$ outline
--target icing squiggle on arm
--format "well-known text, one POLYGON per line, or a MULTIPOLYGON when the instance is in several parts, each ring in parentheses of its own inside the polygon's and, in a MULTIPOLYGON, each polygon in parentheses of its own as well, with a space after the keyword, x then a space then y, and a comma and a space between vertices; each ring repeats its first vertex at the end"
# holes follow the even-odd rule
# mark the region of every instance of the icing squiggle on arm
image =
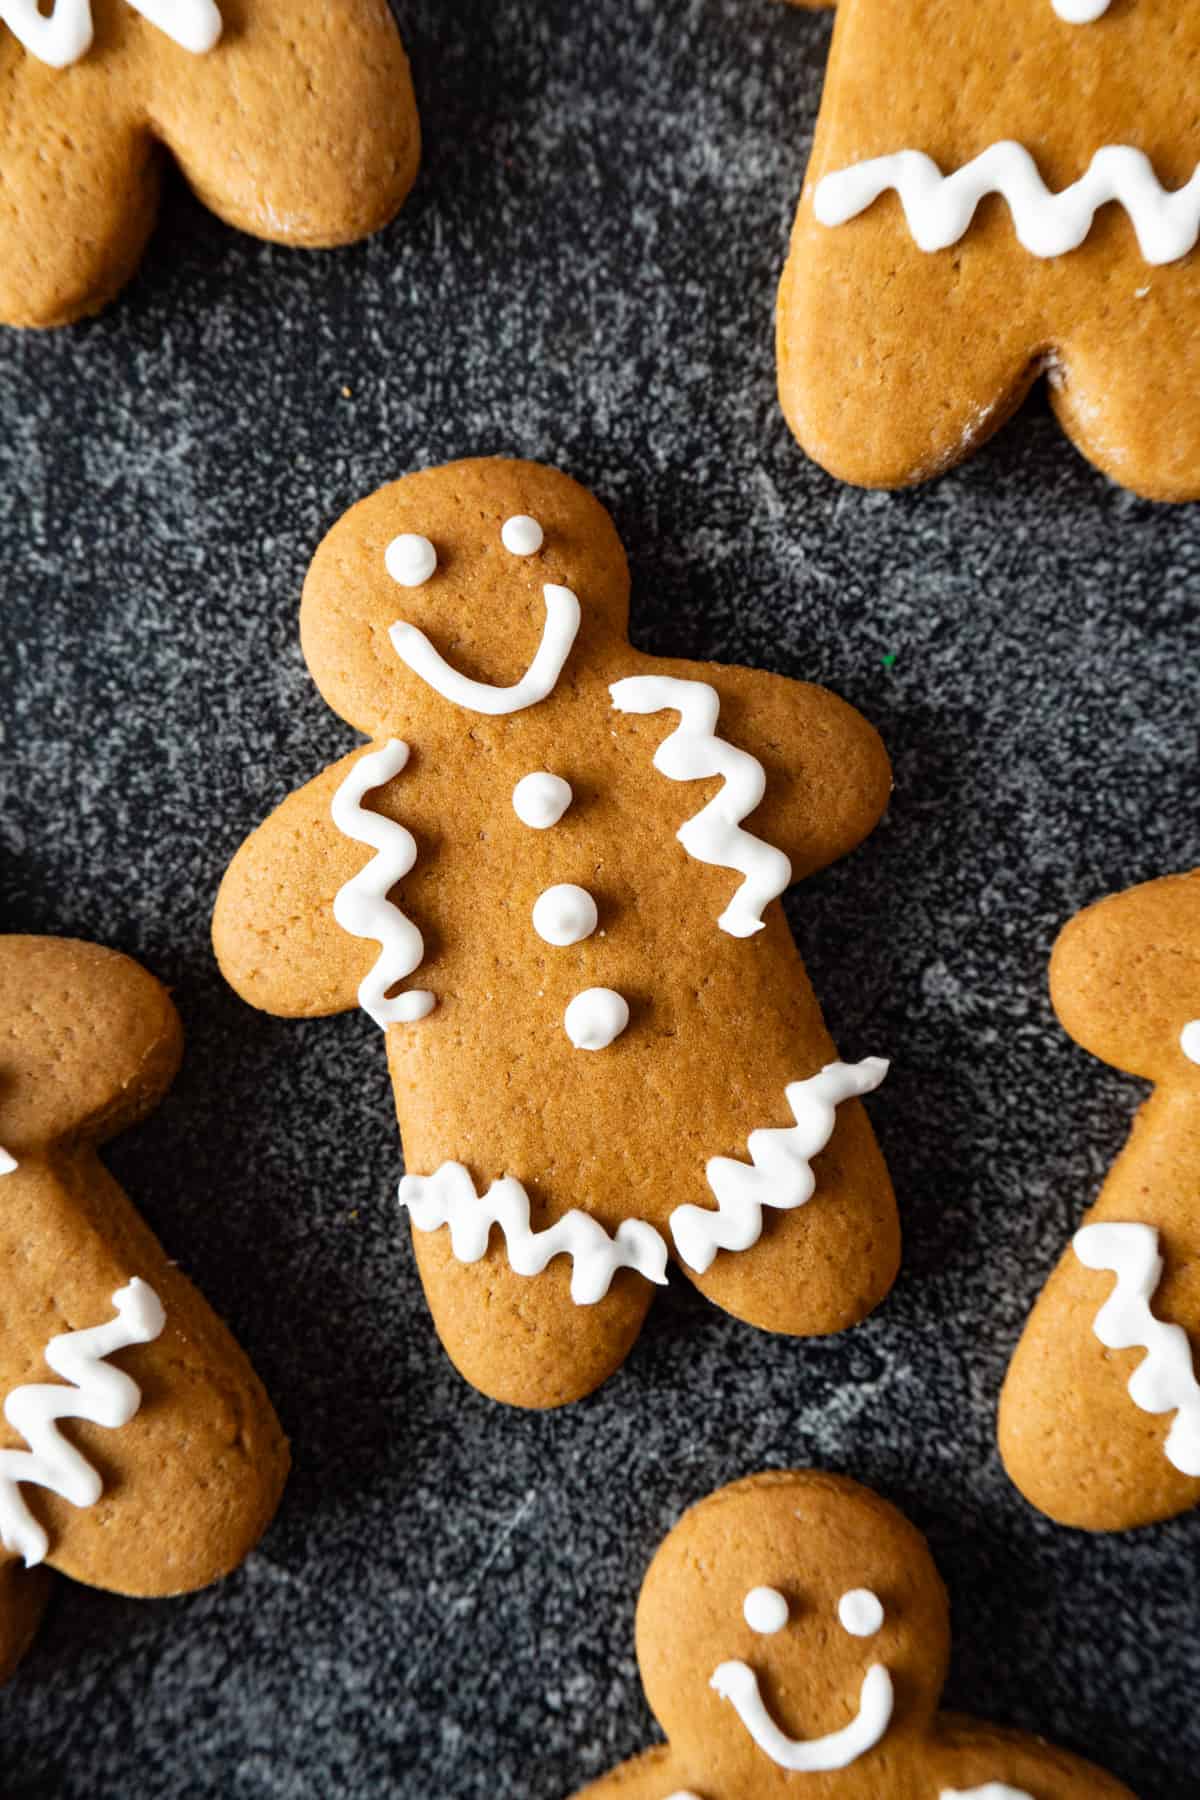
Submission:
POLYGON ((410 752, 404 742, 392 739, 383 748, 359 758, 339 785, 330 808, 333 822, 342 834, 377 851, 370 863, 339 890, 332 905, 336 922, 353 936, 373 939, 380 945, 380 956, 357 990, 360 1005, 381 1029, 392 1023, 411 1023, 427 1016, 436 1003, 432 993, 419 989, 388 998, 390 988, 419 968, 425 954, 422 933, 387 896, 392 886, 408 874, 416 862, 417 848, 411 833, 399 823, 367 810, 360 804, 368 791, 387 783, 406 766, 410 752))
POLYGON ((967 1790, 945 1789, 940 1791, 938 1800, 1032 1800, 1032 1796, 1025 1791, 1001 1782, 989 1782, 984 1785, 967 1790))
POLYGON ((467 678, 445 661, 422 630, 402 620, 390 626, 389 637, 398 656, 411 670, 450 702, 491 717, 509 714, 539 703, 554 690, 580 627, 581 613, 578 597, 564 585, 544 584, 546 619, 539 647, 523 678, 507 689, 467 678))
MULTIPOLYGON (((0 16, 29 53, 49 66, 61 69, 81 59, 92 46, 94 31, 90 0, 56 0, 52 14, 45 15, 36 0, 0 0, 0 16)), ((127 0, 133 8, 185 50, 201 55, 213 48, 221 36, 222 20, 214 0, 127 0)))
POLYGON ((0 1145, 0 1176, 7 1175, 15 1171, 18 1166, 17 1160, 6 1150, 0 1145))
POLYGON ((756 758, 715 735, 720 703, 717 693, 707 682, 651 676, 626 678, 609 686, 614 708, 625 713, 651 714, 666 710, 679 712, 680 724, 657 748, 652 765, 671 780, 686 781, 721 776, 724 784, 720 792, 675 834, 687 853, 699 862, 740 872, 744 882, 718 921, 720 929, 736 937, 748 937, 763 928, 762 910, 791 883, 791 864, 785 854, 742 828, 742 820, 760 804, 765 790, 765 773, 756 758))
POLYGON ((1127 1390, 1136 1407, 1149 1414, 1176 1413, 1164 1446, 1167 1459, 1186 1476, 1200 1477, 1200 1385, 1196 1378, 1189 1337, 1180 1325, 1158 1320, 1149 1305, 1164 1271, 1155 1228, 1144 1224, 1099 1222, 1082 1227, 1072 1240, 1076 1256, 1089 1269, 1111 1271, 1117 1275, 1116 1288, 1095 1317, 1093 1330, 1100 1342, 1110 1349, 1144 1348, 1148 1352, 1129 1380, 1127 1390))
POLYGON ((539 1275, 556 1254, 572 1257, 571 1296, 576 1305, 595 1304, 607 1294, 615 1271, 621 1267, 632 1269, 657 1285, 666 1285, 667 1245, 657 1230, 643 1220, 625 1220, 611 1237, 595 1219, 575 1208, 544 1230, 531 1230, 529 1197, 523 1185, 512 1176, 495 1180, 482 1198, 477 1193, 468 1170, 461 1164, 447 1161, 431 1176, 404 1175, 397 1196, 419 1230, 430 1231, 449 1225, 454 1256, 463 1263, 476 1263, 486 1254, 492 1225, 500 1227, 506 1242, 511 1268, 521 1276, 539 1275))
POLYGON ((1054 11, 1067 23, 1081 24, 1095 22, 1108 10, 1111 0, 1053 0, 1054 11))
POLYGON ((734 1158, 714 1157, 707 1163, 706 1176, 719 1205, 716 1210, 685 1203, 671 1214, 670 1225, 676 1248, 684 1262, 701 1274, 710 1267, 719 1249, 738 1251, 750 1248, 761 1236, 763 1207, 789 1211, 810 1201, 816 1183, 810 1161, 828 1144, 836 1122, 836 1106, 848 1098, 861 1096, 880 1086, 890 1066, 885 1059, 874 1057, 852 1064, 830 1062, 815 1077, 789 1084, 784 1093, 796 1121, 795 1127, 758 1129, 747 1140, 752 1166, 734 1158))
POLYGON ((1089 234, 1098 208, 1112 201, 1128 212, 1145 262, 1155 266, 1178 260, 1193 248, 1200 233, 1200 166, 1186 185, 1172 192, 1162 187, 1146 154, 1130 146, 1105 146, 1096 152, 1084 176, 1057 194, 1048 189, 1030 152, 1017 142, 1001 140, 946 177, 929 155, 910 149, 864 161, 825 176, 816 187, 812 204, 819 223, 838 227, 867 209, 887 190, 898 193, 913 240, 926 253, 943 249, 964 237, 982 197, 1000 194, 1009 205, 1018 241, 1037 258, 1051 258, 1078 248, 1089 234))
POLYGON ((22 1482, 48 1488, 77 1507, 92 1506, 100 1497, 104 1486, 95 1468, 58 1432, 57 1421, 76 1418, 114 1430, 133 1419, 141 1403, 141 1391, 130 1376, 104 1362, 113 1352, 157 1339, 165 1326, 165 1314, 155 1292, 137 1278, 112 1297, 118 1316, 104 1325, 56 1336, 45 1346, 45 1360, 53 1372, 74 1385, 30 1384, 12 1389, 4 1404, 5 1417, 31 1447, 27 1450, 0 1449, 0 1543, 31 1567, 43 1561, 50 1546, 46 1532, 31 1515, 18 1488, 22 1482))

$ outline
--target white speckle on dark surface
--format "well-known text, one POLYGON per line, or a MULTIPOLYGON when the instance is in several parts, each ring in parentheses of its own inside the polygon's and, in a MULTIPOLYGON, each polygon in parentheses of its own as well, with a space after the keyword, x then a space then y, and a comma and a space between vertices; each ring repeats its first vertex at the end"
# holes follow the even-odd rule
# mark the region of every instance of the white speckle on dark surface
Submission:
POLYGON ((1146 1800, 1189 1800, 1200 1750, 1199 1516, 1106 1540, 1055 1529, 1007 1484, 994 1449, 995 1399, 1023 1319, 1125 1134, 1141 1088, 1073 1047, 1051 1017, 1045 963, 1058 926, 1102 893, 1200 861, 1195 771, 1200 517, 1142 502, 1109 484, 1062 439, 1040 395, 962 469, 911 494, 869 494, 836 485, 797 451, 774 402, 772 304, 816 111, 831 21, 759 0, 401 0, 427 137, 423 176, 398 222, 366 245, 323 255, 275 249, 224 228, 172 180, 143 270, 112 310, 69 331, 0 337, 4 928, 79 934, 135 954, 173 986, 188 1034, 184 1072, 161 1110, 108 1154, 127 1191, 253 1355, 293 1439, 296 1468, 276 1524, 245 1569, 206 1594, 162 1603, 120 1599, 61 1581, 36 1646, 0 1699, 5 1800, 127 1794, 141 1800, 557 1800, 655 1737, 633 1661, 633 1607, 649 1557, 685 1504, 762 1467, 814 1464, 855 1474, 898 1502, 928 1534, 954 1600, 955 1652, 947 1702, 1054 1738, 1114 1769, 1146 1800), (321 535, 351 502, 411 468, 479 452, 513 452, 562 465, 610 505, 632 557, 634 641, 650 651, 755 664, 830 685, 879 725, 898 780, 888 820, 849 862, 795 890, 788 909, 843 1056, 890 1055, 890 1080, 869 1102, 899 1190, 907 1252, 895 1294, 863 1328, 810 1344, 756 1334, 673 1280, 624 1369, 592 1400, 549 1416, 502 1410, 465 1386, 438 1349, 394 1195, 400 1160, 380 1034, 362 1015, 298 1024, 256 1015, 222 985, 207 940, 213 893, 234 848, 275 802, 357 741, 316 695, 298 650, 300 582, 321 535))

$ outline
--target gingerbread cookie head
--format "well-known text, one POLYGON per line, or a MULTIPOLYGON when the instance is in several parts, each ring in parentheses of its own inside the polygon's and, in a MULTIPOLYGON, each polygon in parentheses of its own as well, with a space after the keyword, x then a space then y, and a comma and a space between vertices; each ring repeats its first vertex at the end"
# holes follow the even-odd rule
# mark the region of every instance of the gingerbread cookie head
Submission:
POLYGON ((627 641, 628 568, 612 519, 565 474, 530 463, 481 458, 405 477, 349 511, 319 548, 304 590, 301 627, 307 662, 331 705, 376 741, 289 799, 240 851, 218 895, 213 940, 227 978, 252 1002, 288 1016, 362 1007, 385 1032, 408 1171, 400 1192, 438 1329, 457 1366, 487 1392, 525 1404, 554 1405, 591 1389, 626 1355, 673 1251, 693 1281, 741 1318, 798 1335, 839 1329, 869 1312, 894 1278, 899 1241, 890 1187, 858 1100, 884 1077, 883 1060, 838 1061, 778 903, 788 884, 858 844, 886 803, 890 770, 877 736, 852 708, 822 689, 757 671, 644 657, 627 641))
POLYGON ((1153 499, 1183 500, 1200 494, 1200 299, 1194 252, 1200 216, 1190 69, 1200 45, 1200 20, 1166 0, 1006 0, 982 10, 967 0, 949 0, 932 14, 923 0, 840 0, 817 131, 777 305, 777 351, 782 408, 803 448, 834 474, 861 485, 893 487, 921 481, 959 462, 1009 417, 1040 373, 1048 374, 1052 406, 1077 446, 1115 480, 1153 499))
POLYGON ((736 1482, 689 1510, 666 1539, 646 1575, 637 1611, 637 1650, 646 1696, 669 1741, 587 1788, 584 1800, 790 1800, 803 1793, 829 1800, 875 1800, 884 1794, 957 1800, 1130 1800, 1125 1789, 1105 1774, 1039 1741, 936 1710, 949 1659, 948 1600, 922 1537, 892 1506, 847 1479, 808 1472, 771 1472, 736 1482))
POLYGON ((1096 1201, 1036 1304, 1008 1372, 999 1415, 1000 1446, 1009 1474, 1032 1503, 1061 1523, 1108 1531, 1165 1518, 1200 1503, 1200 1150, 1200 870, 1152 881, 1089 907, 1063 929, 1051 960, 1051 994, 1057 1013, 1071 1036, 1092 1054, 1155 1085, 1096 1201))
POLYGON ((407 61, 386 0, 340 0, 336 30, 299 0, 57 0, 49 12, 33 0, 7 0, 0 8, 0 87, 5 130, 0 162, 0 234, 6 247, 0 278, 0 322, 50 327, 98 310, 131 277, 154 219, 160 178, 159 145, 169 150, 204 203, 228 222, 270 241, 314 247, 350 242, 384 225, 401 206, 417 172, 419 131, 407 61))
POLYGON ((95 1586, 133 1595, 170 1595, 204 1585, 231 1570, 252 1548, 274 1513, 287 1467, 287 1445, 262 1387, 232 1338, 155 1239, 96 1155, 96 1145, 144 1115, 161 1099, 179 1063, 180 1020, 163 987, 128 958, 96 946, 59 939, 4 937, 0 939, 0 1268, 4 1269, 4 1328, 0 1352, 0 1665, 12 1664, 31 1632, 43 1593, 41 1563, 95 1586))

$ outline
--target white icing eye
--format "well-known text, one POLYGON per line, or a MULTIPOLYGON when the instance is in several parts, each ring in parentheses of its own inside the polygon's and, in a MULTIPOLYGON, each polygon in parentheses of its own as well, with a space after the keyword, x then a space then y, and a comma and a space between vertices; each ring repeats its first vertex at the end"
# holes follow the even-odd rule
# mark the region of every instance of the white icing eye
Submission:
POLYGON ((505 521, 501 530, 501 538, 504 548, 514 555, 524 557, 532 555, 541 549, 544 541, 544 532, 537 520, 527 515, 515 515, 505 521))
POLYGON ((582 941, 595 931, 598 921, 596 902, 584 888, 573 884, 558 884, 543 891, 532 908, 532 922, 537 933, 545 942, 563 948, 582 941))
POLYGON ((573 794, 570 785, 562 778, 540 770, 523 777, 514 788, 512 802, 515 812, 522 823, 533 829, 546 829, 558 823, 572 802, 573 794))
POLYGON ((1186 1023, 1180 1034, 1180 1046, 1187 1058, 1195 1063, 1200 1064, 1200 1018, 1186 1023))
POLYGON ((761 1586, 749 1591, 744 1600, 743 1612, 746 1623, 752 1630, 761 1635, 770 1635, 782 1630, 788 1622, 789 1610, 787 1601, 783 1594, 771 1587, 761 1586))
POLYGON ((629 1020, 628 1004, 621 995, 608 988, 590 988, 575 996, 565 1010, 564 1026, 569 1039, 577 1049, 600 1050, 610 1045, 627 1027, 629 1020))
POLYGON ((879 1599, 872 1591, 865 1589, 856 1589, 843 1594, 838 1603, 838 1614, 840 1622, 847 1633, 858 1638, 871 1637, 879 1631, 884 1621, 884 1609, 879 1599))
POLYGON ((397 584, 409 588, 419 587, 433 575, 437 567, 436 551, 430 540, 418 534, 404 533, 392 539, 385 550, 385 565, 389 574, 397 584))

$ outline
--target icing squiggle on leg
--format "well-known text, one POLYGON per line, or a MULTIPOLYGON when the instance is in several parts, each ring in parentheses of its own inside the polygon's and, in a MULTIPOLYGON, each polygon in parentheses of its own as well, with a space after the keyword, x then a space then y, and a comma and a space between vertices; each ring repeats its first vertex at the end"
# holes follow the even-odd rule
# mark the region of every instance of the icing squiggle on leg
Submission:
POLYGON ((704 1274, 720 1249, 739 1251, 750 1248, 761 1236, 763 1206, 785 1211, 804 1205, 813 1195, 815 1180, 810 1161, 828 1144, 836 1122, 836 1106, 844 1100, 866 1094, 881 1085, 890 1064, 883 1058, 871 1057, 854 1064, 831 1062, 812 1078, 789 1084, 784 1092, 796 1122, 795 1127, 762 1129, 751 1132, 748 1143, 752 1166, 730 1157, 712 1157, 706 1167, 707 1180, 719 1204, 715 1210, 688 1204, 676 1208, 669 1221, 677 1252, 690 1267, 704 1274))
POLYGON ((1144 1348, 1147 1354, 1128 1381, 1127 1391, 1137 1408, 1152 1415, 1176 1412, 1164 1448, 1169 1461, 1186 1476, 1200 1477, 1200 1395, 1189 1337, 1181 1326, 1156 1319, 1150 1303, 1162 1277, 1163 1265, 1156 1228, 1144 1224, 1099 1222, 1082 1227, 1073 1238, 1074 1253, 1087 1268, 1116 1273, 1116 1287, 1095 1318, 1092 1329, 1100 1342, 1110 1349, 1144 1348))
POLYGON ((943 249, 963 238, 981 199, 993 193, 1002 196, 1010 208, 1018 241, 1037 258, 1051 258, 1078 248, 1089 235, 1097 209, 1112 201, 1124 207, 1131 219, 1144 260, 1151 265, 1169 264, 1191 251, 1200 233, 1200 166, 1184 187, 1170 192, 1160 185, 1149 157, 1129 145, 1099 148, 1082 178, 1056 194, 1047 188, 1031 153, 1015 141, 1000 141, 945 177, 928 154, 909 149, 863 161, 825 176, 814 191, 813 204, 816 220, 827 226, 840 226, 864 211, 889 189, 898 193, 913 240, 926 253, 943 249))
POLYGON ((101 1326, 55 1336, 43 1352, 47 1365, 73 1387, 32 1383, 12 1389, 4 1404, 5 1417, 31 1447, 27 1450, 0 1449, 0 1543, 31 1567, 43 1561, 49 1548, 47 1534, 31 1515, 18 1489, 22 1482, 47 1488, 79 1508, 95 1504, 104 1488, 97 1470, 58 1432, 57 1420, 80 1419, 114 1430, 133 1419, 141 1403, 141 1391, 131 1377, 103 1360, 122 1348, 155 1340, 164 1329, 165 1315, 158 1297, 147 1284, 136 1278, 112 1297, 118 1316, 101 1326))
POLYGON ((617 1268, 630 1268, 659 1286, 666 1283, 667 1245, 658 1231, 644 1220, 625 1220, 612 1237, 595 1219, 575 1208, 543 1231, 530 1230, 530 1201, 524 1186, 512 1176, 494 1181, 484 1196, 478 1196, 468 1170, 460 1163, 446 1162, 431 1176, 404 1175, 399 1186, 399 1203, 408 1209, 415 1227, 426 1232, 449 1225, 454 1256, 463 1263, 476 1263, 486 1254, 492 1225, 499 1226, 505 1238, 511 1267, 521 1276, 539 1275, 555 1255, 566 1254, 572 1258, 571 1296, 576 1305, 590 1305, 605 1297, 617 1268))
POLYGON ((406 767, 410 751, 403 741, 392 739, 383 748, 359 758, 338 787, 330 809, 333 822, 342 834, 377 851, 371 862, 337 892, 333 906, 335 921, 353 936, 374 939, 380 946, 380 956, 358 988, 358 1002, 381 1029, 392 1023, 412 1023, 428 1015, 436 1003, 433 993, 419 989, 389 998, 387 990, 419 968, 425 954, 422 933, 387 896, 392 887, 412 870, 418 854, 413 836, 401 824, 364 809, 361 803, 368 790, 384 785, 406 767))
POLYGON ((721 776, 724 784, 720 792, 675 834, 687 853, 702 863, 741 872, 745 880, 718 921, 720 929, 736 937, 747 937, 763 929, 762 910, 783 892, 791 882, 791 864, 785 854, 742 828, 742 820, 760 804, 765 790, 765 773, 756 758, 715 735, 720 703, 718 693, 707 683, 676 678, 648 676, 626 678, 610 685, 613 706, 624 713, 651 714, 666 710, 679 712, 681 724, 660 744, 653 757, 653 766, 673 781, 687 781, 721 776))

